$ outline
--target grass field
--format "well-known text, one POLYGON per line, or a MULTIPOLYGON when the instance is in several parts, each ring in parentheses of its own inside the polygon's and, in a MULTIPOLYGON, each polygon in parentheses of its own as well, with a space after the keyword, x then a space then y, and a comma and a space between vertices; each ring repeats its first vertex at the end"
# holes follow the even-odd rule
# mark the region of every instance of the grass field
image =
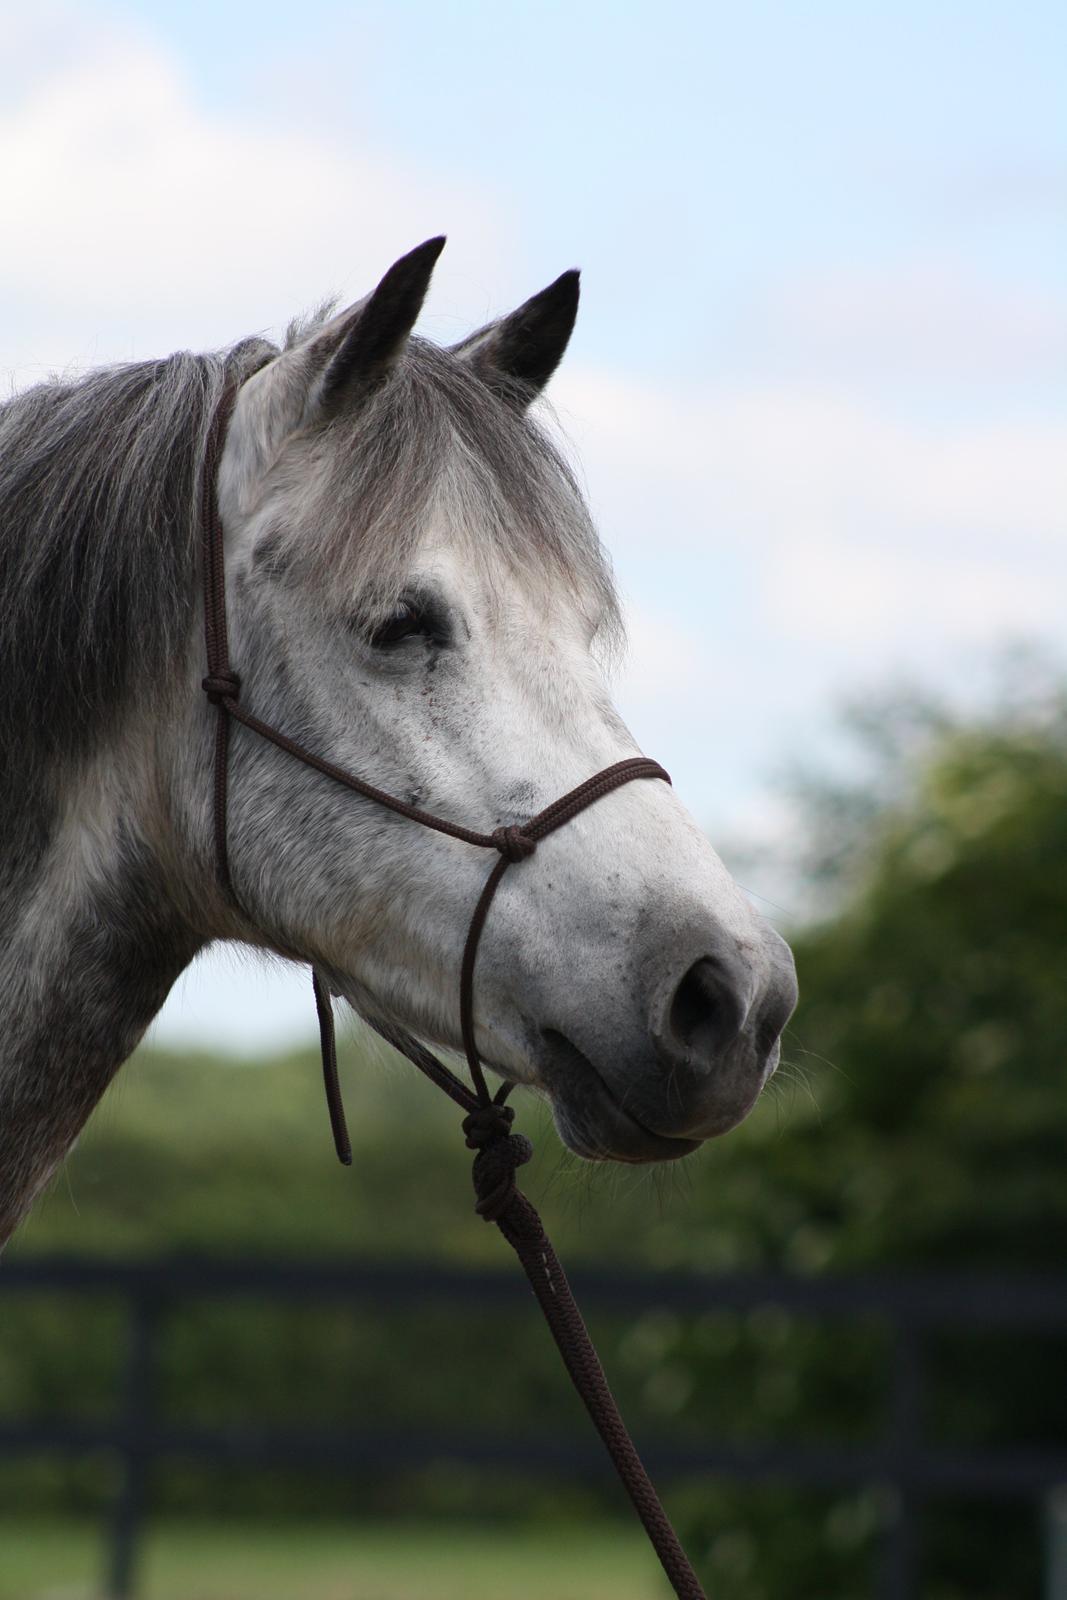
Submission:
MULTIPOLYGON (((156 1524, 145 1541, 137 1600, 550 1600, 660 1600, 667 1590, 641 1535, 628 1529, 603 1528, 513 1532, 415 1524, 374 1528, 253 1524, 232 1526, 183 1521, 156 1524)), ((0 1600, 101 1600, 102 1542, 96 1525, 42 1520, 0 1521, 0 1600)))

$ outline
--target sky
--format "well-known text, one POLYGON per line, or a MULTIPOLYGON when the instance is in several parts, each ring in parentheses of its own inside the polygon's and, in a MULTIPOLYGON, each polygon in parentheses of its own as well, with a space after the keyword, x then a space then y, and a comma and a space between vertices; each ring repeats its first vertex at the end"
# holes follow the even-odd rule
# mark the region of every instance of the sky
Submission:
MULTIPOLYGON (((420 330, 445 342, 518 303, 572 265, 583 268, 583 304, 571 349, 550 390, 553 418, 574 451, 629 611, 631 650, 616 696, 642 747, 662 761, 713 840, 770 837, 783 826, 780 770, 792 760, 832 751, 835 704, 905 676, 965 694, 1000 641, 1025 638, 1063 650, 1067 582, 1067 206, 1066 13, 1054 3, 732 4, 395 0, 389 4, 148 3, 19 6, 0 0, 0 217, 0 381, 19 389, 47 374, 271 333, 330 294, 359 299, 396 256, 437 231, 449 234, 420 330)), ((156 1041, 264 1048, 305 1036, 313 1025, 304 975, 217 952, 183 978, 152 1032, 156 1041)))

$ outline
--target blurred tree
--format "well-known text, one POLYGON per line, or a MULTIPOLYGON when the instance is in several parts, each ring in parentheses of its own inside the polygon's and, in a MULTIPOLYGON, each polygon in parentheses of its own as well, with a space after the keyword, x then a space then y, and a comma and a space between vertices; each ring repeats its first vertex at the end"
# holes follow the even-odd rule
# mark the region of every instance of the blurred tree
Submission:
MULTIPOLYGON (((730 1213, 744 1194, 744 1246, 733 1229, 732 1247, 746 1261, 778 1262, 804 1270, 961 1269, 1063 1273, 1067 1232, 1067 687, 1026 658, 1016 663, 995 706, 966 716, 915 696, 892 698, 851 718, 876 760, 867 783, 807 783, 802 790, 810 871, 835 911, 794 938, 803 998, 791 1032, 790 1060, 812 1089, 810 1103, 794 1100, 787 1127, 772 1145, 760 1120, 700 1171, 697 1203, 706 1216, 717 1185, 730 1213)), ((878 1521, 863 1504, 827 1499, 822 1514, 791 1520, 787 1554, 759 1497, 719 1492, 690 1530, 705 1542, 709 1574, 733 1600, 796 1594, 869 1595, 863 1548, 878 1521), (735 1521, 752 1536, 744 1563, 718 1536, 735 1521)), ((963 1336, 938 1340, 932 1353, 931 1436, 961 1442, 1064 1443, 1067 1437, 1063 1342, 963 1336)), ((1020 1600, 1040 1592, 1038 1521, 1030 1512, 969 1506, 933 1510, 926 1521, 934 1596, 1020 1600)), ((823 1432, 811 1384, 829 1353, 826 1340, 811 1355, 791 1335, 792 1411, 823 1432)), ((709 1368, 689 1381, 709 1388, 718 1380, 709 1368)))
MULTIPOLYGON (((835 916, 795 939, 804 1000, 793 1030, 801 1061, 825 1060, 818 1091, 822 1128, 793 1126, 790 1143, 819 1156, 798 1175, 807 1190, 813 1264, 1063 1269, 1067 1203, 1067 986, 1063 979, 1067 937, 1067 687, 1045 682, 1021 705, 1015 692, 984 716, 954 717, 943 707, 889 704, 867 718, 894 773, 892 801, 865 814, 850 838, 844 803, 832 806, 836 844, 822 854, 821 871, 841 897, 835 916)), ((829 832, 816 815, 809 832, 813 841, 829 832)))

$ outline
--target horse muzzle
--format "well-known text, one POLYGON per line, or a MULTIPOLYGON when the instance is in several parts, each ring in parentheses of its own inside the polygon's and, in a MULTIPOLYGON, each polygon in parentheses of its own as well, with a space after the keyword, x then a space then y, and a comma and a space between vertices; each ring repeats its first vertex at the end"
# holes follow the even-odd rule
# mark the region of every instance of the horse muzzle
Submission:
POLYGON ((779 1062, 781 1033, 797 1002, 797 986, 791 954, 784 942, 768 928, 763 977, 755 983, 749 965, 703 954, 652 1003, 644 1037, 611 1038, 611 1030, 583 1020, 577 1028, 542 1028, 535 1062, 538 1078, 550 1095, 558 1131, 567 1146, 585 1158, 640 1163, 680 1159, 708 1139, 728 1132, 747 1116, 779 1062))

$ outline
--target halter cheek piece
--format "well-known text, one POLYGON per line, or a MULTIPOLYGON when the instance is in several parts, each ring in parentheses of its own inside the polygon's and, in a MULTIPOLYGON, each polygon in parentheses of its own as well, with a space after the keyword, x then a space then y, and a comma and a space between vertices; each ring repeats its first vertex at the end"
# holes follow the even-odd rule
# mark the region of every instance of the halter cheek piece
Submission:
MULTIPOLYGON (((227 388, 209 426, 202 481, 204 616, 207 671, 201 686, 217 712, 214 753, 214 831, 217 874, 230 901, 241 910, 231 877, 227 837, 228 763, 231 721, 237 721, 290 756, 371 801, 428 828, 498 854, 473 911, 463 951, 459 981, 461 1033, 474 1091, 414 1038, 381 1022, 371 1025, 466 1112, 462 1125, 468 1147, 476 1151, 472 1170, 478 1215, 498 1226, 521 1260, 572 1378, 606 1446, 676 1594, 683 1600, 706 1599, 629 1437, 564 1274, 536 1210, 515 1184, 515 1171, 533 1155, 529 1139, 511 1132, 514 1110, 505 1104, 510 1084, 491 1095, 476 1047, 473 1012, 473 979, 478 946, 495 892, 508 868, 530 858, 544 838, 613 790, 638 778, 671 779, 654 760, 639 756, 616 763, 578 785, 521 825, 502 826, 487 834, 466 828, 407 803, 313 753, 241 706, 241 680, 229 661, 223 531, 216 493, 217 468, 237 389, 227 388)), ((320 974, 313 967, 313 988, 319 1024, 326 1097, 337 1154, 345 1165, 352 1162, 338 1079, 332 1001, 320 974)))

